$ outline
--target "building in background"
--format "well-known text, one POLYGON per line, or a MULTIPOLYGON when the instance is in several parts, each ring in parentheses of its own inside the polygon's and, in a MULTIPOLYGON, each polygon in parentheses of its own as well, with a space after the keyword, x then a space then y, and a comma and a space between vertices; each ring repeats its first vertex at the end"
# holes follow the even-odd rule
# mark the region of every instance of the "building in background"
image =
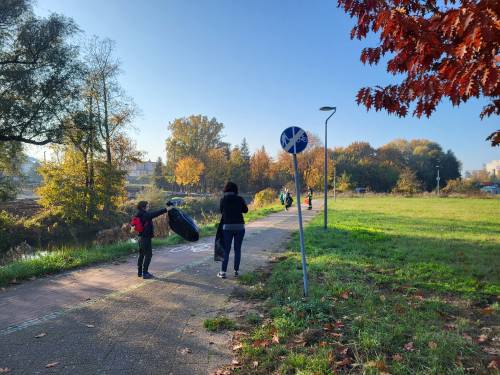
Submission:
POLYGON ((149 160, 149 161, 134 164, 129 168, 128 173, 127 175, 129 179, 138 179, 142 177, 152 176, 154 174, 154 170, 157 162, 153 162, 149 160))
POLYGON ((492 161, 488 163, 485 165, 485 169, 490 175, 491 176, 498 179, 499 177, 500 179, 500 160, 492 160, 492 161))

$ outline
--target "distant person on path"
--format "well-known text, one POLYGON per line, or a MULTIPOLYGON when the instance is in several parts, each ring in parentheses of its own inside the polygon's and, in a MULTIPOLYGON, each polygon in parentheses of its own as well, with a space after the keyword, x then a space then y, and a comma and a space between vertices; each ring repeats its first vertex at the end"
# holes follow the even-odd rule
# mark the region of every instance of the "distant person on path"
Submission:
POLYGON ((293 200, 291 193, 288 191, 286 192, 285 201, 285 209, 287 210, 292 206, 293 200))
POLYGON ((234 239, 234 271, 235 277, 238 277, 241 257, 241 249, 243 240, 245 233, 245 228, 243 214, 248 212, 248 208, 243 198, 238 195, 238 188, 236 184, 232 182, 228 182, 224 189, 224 195, 220 202, 220 210, 222 217, 224 248, 224 258, 221 271, 216 275, 221 278, 226 278, 226 274, 229 258, 232 243, 234 239))
POLYGON ((309 186, 307 195, 308 199, 308 210, 312 210, 312 204, 313 192, 312 187, 311 189, 309 186))
POLYGON ((284 205, 285 203, 285 192, 282 190, 281 189, 279 197, 281 205, 284 205))
POLYGON ((152 257, 152 239, 154 236, 154 230, 153 219, 163 214, 167 213, 169 207, 173 205, 169 202, 167 204, 168 208, 165 208, 153 211, 148 211, 148 201, 140 201, 137 205, 138 211, 134 217, 133 222, 136 232, 138 232, 139 239, 138 244, 139 242, 138 273, 138 277, 142 277, 145 279, 149 279, 155 277, 147 271, 148 270, 152 257), (138 218, 139 222, 134 224, 134 220, 137 220, 138 218))

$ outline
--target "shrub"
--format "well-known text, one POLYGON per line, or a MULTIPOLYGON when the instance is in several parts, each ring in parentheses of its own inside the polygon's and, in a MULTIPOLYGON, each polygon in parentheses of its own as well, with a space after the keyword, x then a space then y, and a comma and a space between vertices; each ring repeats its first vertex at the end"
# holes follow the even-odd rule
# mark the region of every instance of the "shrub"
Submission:
POLYGON ((421 182, 417 178, 415 173, 409 169, 406 169, 401 172, 398 181, 393 191, 393 192, 402 194, 410 196, 414 194, 418 193, 422 191, 422 186, 421 182))
POLYGON ((474 181, 470 180, 463 180, 459 178, 457 179, 447 181, 447 184, 442 190, 443 193, 450 194, 454 193, 465 194, 478 193, 479 191, 474 181))
POLYGON ((255 195, 253 203, 254 207, 258 208, 261 207, 271 204, 276 203, 278 198, 278 195, 276 191, 270 188, 266 188, 266 189, 260 191, 255 195))
POLYGON ((138 194, 135 201, 148 201, 150 208, 157 208, 164 207, 167 199, 167 193, 152 185, 146 187, 143 191, 138 194))

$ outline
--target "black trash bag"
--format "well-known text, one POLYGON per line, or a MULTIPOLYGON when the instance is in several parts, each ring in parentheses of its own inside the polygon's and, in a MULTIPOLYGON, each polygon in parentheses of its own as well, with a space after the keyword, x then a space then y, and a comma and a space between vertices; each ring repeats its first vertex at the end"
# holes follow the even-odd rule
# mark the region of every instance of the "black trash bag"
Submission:
POLYGON ((222 219, 220 223, 219 223, 215 238, 214 249, 214 261, 223 261, 224 257, 224 251, 223 230, 223 226, 222 219))
POLYGON ((169 220, 169 225, 172 230, 181 237, 187 241, 194 242, 199 240, 199 230, 197 226, 191 218, 186 214, 179 209, 175 208, 171 208, 168 212, 169 220))

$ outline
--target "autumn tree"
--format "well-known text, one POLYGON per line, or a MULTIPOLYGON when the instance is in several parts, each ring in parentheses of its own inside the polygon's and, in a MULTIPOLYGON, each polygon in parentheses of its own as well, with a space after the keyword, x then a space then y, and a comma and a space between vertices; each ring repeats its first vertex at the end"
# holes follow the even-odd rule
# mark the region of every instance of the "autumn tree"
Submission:
POLYGON ((418 193, 422 191, 421 182, 417 178, 416 173, 411 170, 407 168, 407 169, 403 170, 399 177, 399 178, 393 192, 402 194, 407 195, 412 195, 418 193))
POLYGON ((228 179, 234 182, 238 185, 241 192, 245 192, 248 191, 248 185, 250 174, 248 166, 244 157, 241 152, 240 148, 236 145, 231 151, 228 166, 228 179))
POLYGON ((201 176, 203 173, 205 168, 202 162, 188 155, 187 157, 180 159, 176 166, 175 171, 176 183, 182 186, 193 187, 199 184, 201 176))
POLYGON ((270 170, 270 185, 273 189, 278 190, 282 189, 285 185, 293 180, 293 174, 292 159, 291 155, 283 150, 281 150, 278 154, 276 158, 271 165, 270 170))
MULTIPOLYGON (((500 36, 498 0, 447 0, 440 2, 433 0, 376 0, 372 1, 360 0, 338 0, 338 5, 347 13, 357 21, 351 32, 351 38, 365 39, 371 31, 380 39, 375 47, 362 49, 361 60, 364 64, 378 64, 382 58, 387 57, 387 71, 396 76, 402 76, 402 82, 382 87, 378 86, 361 88, 357 95, 357 102, 369 109, 373 107, 378 111, 384 109, 389 113, 404 117, 411 109, 413 115, 419 117, 423 115, 429 117, 443 99, 448 99, 455 107, 473 97, 484 97, 490 101, 480 113, 480 117, 500 114, 500 96, 498 63, 500 59, 498 52, 500 36)), ((487 138, 494 145, 500 145, 500 129, 487 138)))
POLYGON ((264 147, 262 147, 253 154, 250 159, 250 182, 251 190, 255 191, 259 191, 269 187, 270 174, 270 170, 272 161, 270 156, 267 153, 264 147))
POLYGON ((207 156, 208 156, 205 171, 207 190, 213 192, 218 192, 222 190, 227 179, 228 171, 228 156, 223 148, 218 148, 209 150, 207 156))
POLYGON ((167 158, 166 160, 167 170, 171 171, 175 170, 178 162, 184 158, 190 156, 202 162, 207 165, 209 150, 222 147, 222 131, 225 126, 214 118, 210 119, 208 117, 200 115, 192 116, 176 119, 168 124, 168 129, 170 134, 166 141, 166 148, 167 158))
POLYGON ((351 177, 345 172, 343 172, 339 178, 337 183, 336 186, 339 192, 345 192, 349 191, 353 189, 353 184, 351 181, 351 177))

